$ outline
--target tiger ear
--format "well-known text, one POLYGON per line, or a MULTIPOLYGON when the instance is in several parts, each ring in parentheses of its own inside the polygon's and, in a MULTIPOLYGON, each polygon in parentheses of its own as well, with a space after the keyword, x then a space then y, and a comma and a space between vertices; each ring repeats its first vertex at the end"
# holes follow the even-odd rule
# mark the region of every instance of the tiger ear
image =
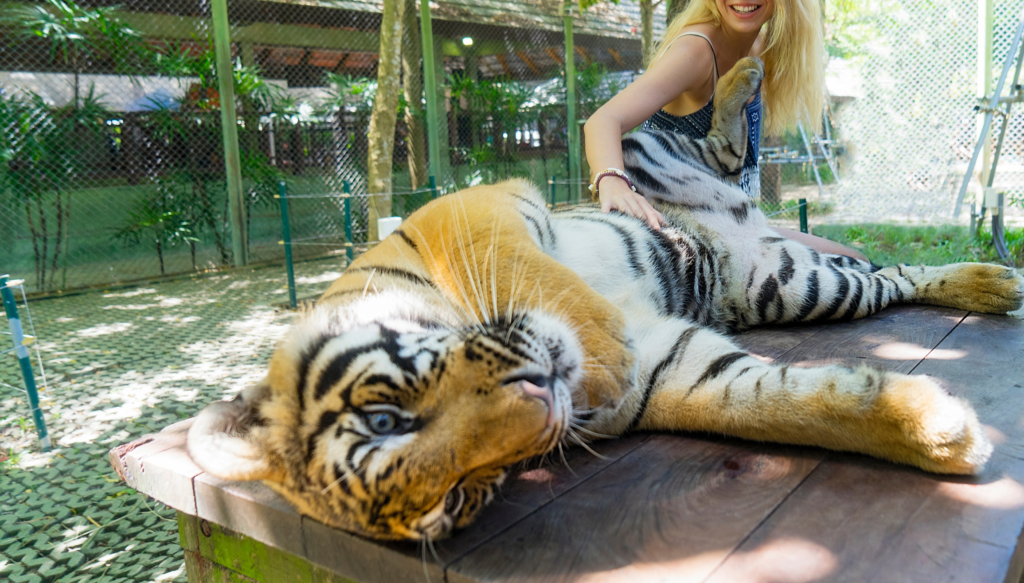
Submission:
POLYGON ((190 427, 187 440, 188 451, 194 462, 207 472, 219 478, 230 480, 267 480, 280 482, 284 480, 284 469, 274 462, 274 456, 266 449, 260 425, 259 405, 271 397, 269 379, 265 378, 258 383, 245 389, 232 400, 212 403, 202 410, 190 427))

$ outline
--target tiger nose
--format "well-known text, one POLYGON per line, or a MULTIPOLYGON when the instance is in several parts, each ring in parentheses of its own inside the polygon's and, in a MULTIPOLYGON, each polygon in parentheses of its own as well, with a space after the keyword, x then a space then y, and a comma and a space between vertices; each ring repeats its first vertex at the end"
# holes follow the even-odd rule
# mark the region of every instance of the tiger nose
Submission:
POLYGON ((532 377, 519 379, 516 383, 520 390, 532 397, 542 400, 548 406, 548 417, 547 422, 549 426, 553 422, 554 412, 554 396, 552 388, 552 379, 547 377, 533 376, 532 377))

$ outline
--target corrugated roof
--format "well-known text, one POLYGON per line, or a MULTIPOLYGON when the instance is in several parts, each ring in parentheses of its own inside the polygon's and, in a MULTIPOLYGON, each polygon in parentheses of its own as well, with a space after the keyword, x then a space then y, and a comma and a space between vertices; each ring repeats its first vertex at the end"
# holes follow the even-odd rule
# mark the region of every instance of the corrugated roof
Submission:
MULTIPOLYGON (((439 0, 429 2, 433 19, 519 28, 533 28, 551 31, 561 31, 563 25, 560 10, 562 0, 439 0)), ((574 18, 574 33, 581 34, 640 40, 640 19, 639 6, 634 0, 621 0, 619 4, 604 2, 593 5, 574 18)), ((284 3, 378 13, 382 11, 382 2, 378 0, 276 0, 284 3)), ((664 2, 657 7, 654 17, 654 36, 659 39, 663 31, 665 18, 664 2)))

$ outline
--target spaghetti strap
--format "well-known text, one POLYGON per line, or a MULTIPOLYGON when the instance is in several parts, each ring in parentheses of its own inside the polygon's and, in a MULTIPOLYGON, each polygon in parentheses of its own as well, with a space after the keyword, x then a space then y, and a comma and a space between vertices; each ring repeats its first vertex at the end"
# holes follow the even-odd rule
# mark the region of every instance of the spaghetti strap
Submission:
POLYGON ((712 51, 713 57, 713 75, 714 73, 712 98, 714 95, 715 89, 716 89, 719 76, 719 73, 717 65, 717 56, 713 45, 708 37, 702 33, 693 31, 682 33, 673 38, 669 43, 669 46, 681 37, 688 36, 694 36, 702 38, 707 42, 712 51))

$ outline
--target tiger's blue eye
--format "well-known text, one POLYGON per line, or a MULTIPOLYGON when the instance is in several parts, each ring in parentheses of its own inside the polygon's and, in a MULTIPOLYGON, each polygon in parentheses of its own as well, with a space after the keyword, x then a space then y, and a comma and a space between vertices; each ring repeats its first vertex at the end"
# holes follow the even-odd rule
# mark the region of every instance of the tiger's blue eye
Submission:
POLYGON ((374 412, 367 415, 367 420, 370 430, 378 434, 387 434, 393 432, 398 425, 396 415, 386 412, 374 412))

